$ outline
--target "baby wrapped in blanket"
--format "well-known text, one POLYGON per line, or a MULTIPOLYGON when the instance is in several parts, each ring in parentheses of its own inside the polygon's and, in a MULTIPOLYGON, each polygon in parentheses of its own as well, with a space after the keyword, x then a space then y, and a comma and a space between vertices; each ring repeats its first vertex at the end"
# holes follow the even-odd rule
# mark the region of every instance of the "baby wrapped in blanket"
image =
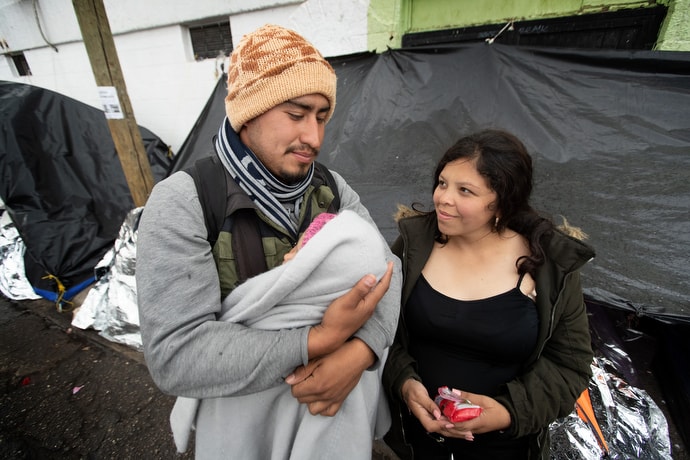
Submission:
MULTIPOLYGON (((219 320, 240 323, 252 328, 275 330, 319 324, 326 309, 331 302, 347 292, 366 274, 372 273, 380 280, 387 268, 385 242, 373 226, 353 211, 344 210, 337 215, 325 214, 319 215, 305 232, 298 245, 286 258, 286 263, 247 280, 232 291, 223 301, 219 320)), ((366 371, 334 417, 311 415, 306 406, 292 396, 290 385, 284 383, 258 393, 215 400, 216 412, 226 437, 231 437, 232 451, 227 454, 247 459, 371 458, 372 442, 375 437, 382 437, 389 427, 390 417, 381 389, 380 378, 383 362, 376 369, 366 371)), ((171 424, 178 451, 185 452, 200 400, 178 397, 171 415, 171 424)))

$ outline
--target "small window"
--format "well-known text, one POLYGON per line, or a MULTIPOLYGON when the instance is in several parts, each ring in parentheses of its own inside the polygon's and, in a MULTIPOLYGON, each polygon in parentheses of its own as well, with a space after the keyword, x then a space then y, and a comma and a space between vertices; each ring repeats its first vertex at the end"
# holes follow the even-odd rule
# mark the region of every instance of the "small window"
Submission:
POLYGON ((14 63, 16 69, 20 77, 21 76, 31 76, 32 74, 30 68, 26 59, 23 52, 21 53, 16 53, 10 55, 14 63))
POLYGON ((211 24, 189 28, 195 60, 200 60, 218 57, 221 53, 226 56, 229 55, 233 48, 229 21, 221 23, 211 24))

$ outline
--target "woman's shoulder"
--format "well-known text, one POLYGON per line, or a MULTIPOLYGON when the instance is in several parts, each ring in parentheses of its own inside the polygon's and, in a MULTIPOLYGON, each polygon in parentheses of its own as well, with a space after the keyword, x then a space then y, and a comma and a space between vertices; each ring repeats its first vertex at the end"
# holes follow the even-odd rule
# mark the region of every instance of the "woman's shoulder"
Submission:
POLYGON ((588 239, 588 235, 587 235, 582 228, 572 225, 564 216, 561 224, 554 226, 557 230, 566 235, 577 240, 584 241, 588 239))
POLYGON ((402 220, 407 218, 420 216, 423 215, 423 212, 406 205, 398 204, 396 212, 394 214, 394 221, 399 222, 402 220))
POLYGON ((556 226, 549 236, 544 247, 548 257, 563 267, 571 269, 577 269, 595 257, 595 249, 584 241, 587 237, 586 233, 579 228, 571 225, 564 219, 562 224, 556 226))
POLYGON ((435 220, 435 214, 433 210, 429 211, 421 210, 414 206, 410 206, 398 204, 397 209, 393 216, 395 221, 399 223, 406 220, 435 220))
POLYGON ((393 216, 401 232, 409 232, 416 233, 421 232, 426 233, 430 231, 435 231, 436 227, 436 216, 434 212, 420 210, 414 207, 398 204, 397 209, 393 216))

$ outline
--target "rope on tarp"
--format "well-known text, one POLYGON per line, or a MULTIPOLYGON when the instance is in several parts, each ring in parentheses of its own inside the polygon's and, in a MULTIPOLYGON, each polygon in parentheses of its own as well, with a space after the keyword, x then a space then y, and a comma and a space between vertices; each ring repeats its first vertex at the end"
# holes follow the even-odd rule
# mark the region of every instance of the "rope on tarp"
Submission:
POLYGON ((486 38, 485 41, 489 44, 493 44, 493 43, 506 29, 510 30, 514 30, 514 20, 511 20, 494 36, 490 38, 486 38))
POLYGON ((53 280, 57 287, 57 292, 53 292, 36 288, 34 286, 34 291, 39 295, 54 302, 59 313, 72 311, 75 307, 74 303, 70 301, 73 297, 91 284, 96 280, 95 276, 91 277, 80 283, 68 289, 66 289, 64 285, 58 277, 50 273, 49 273, 41 278, 45 280, 53 280))
POLYGON ((74 307, 73 303, 65 299, 65 293, 67 292, 64 285, 57 276, 49 273, 48 275, 42 277, 42 279, 47 280, 52 280, 56 283, 57 289, 57 293, 54 297, 54 301, 56 305, 56 309, 61 313, 63 312, 72 311, 74 307), (64 305, 65 303, 69 305, 69 307, 65 309, 64 305))

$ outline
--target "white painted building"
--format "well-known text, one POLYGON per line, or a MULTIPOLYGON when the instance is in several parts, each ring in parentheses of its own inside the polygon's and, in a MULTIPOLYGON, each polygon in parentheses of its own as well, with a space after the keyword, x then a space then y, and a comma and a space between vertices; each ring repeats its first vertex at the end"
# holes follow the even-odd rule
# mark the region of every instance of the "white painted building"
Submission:
MULTIPOLYGON (((243 35, 266 23, 275 23, 294 29, 311 41, 328 58, 367 50, 367 11, 370 0, 103 0, 136 121, 156 134, 176 152, 184 141, 209 97, 222 71, 221 64, 227 67, 227 57, 196 59, 191 31, 229 22, 232 44, 236 45, 243 35)), ((0 80, 24 83, 48 89, 96 107, 102 108, 94 77, 71 0, 0 0, 0 80)))

